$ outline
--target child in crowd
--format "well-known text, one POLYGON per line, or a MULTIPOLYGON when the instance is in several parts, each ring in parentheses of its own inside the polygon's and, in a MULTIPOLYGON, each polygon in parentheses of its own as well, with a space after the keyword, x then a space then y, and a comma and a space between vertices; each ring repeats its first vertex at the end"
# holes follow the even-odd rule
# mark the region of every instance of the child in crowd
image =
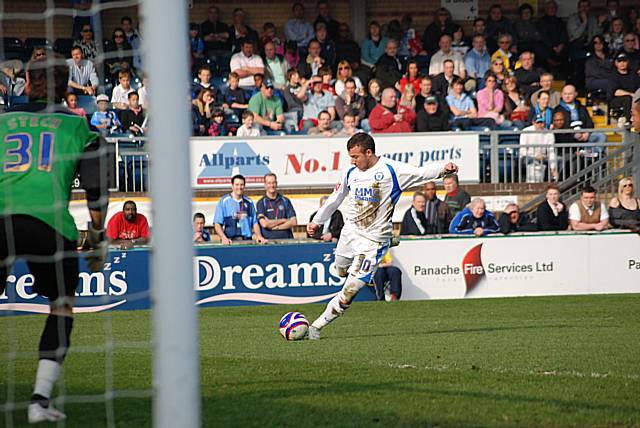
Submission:
POLYGON ((79 116, 86 117, 86 112, 83 108, 79 107, 78 108, 77 99, 77 95, 74 93, 67 93, 65 99, 66 104, 68 109, 75 114, 79 116))
POLYGON ((122 132, 121 128, 122 126, 117 116, 114 111, 108 110, 109 99, 107 95, 102 94, 97 96, 97 103, 98 111, 94 112, 90 122, 93 127, 97 128, 102 135, 105 136, 112 133, 122 132))
POLYGON ((130 83, 130 73, 127 71, 120 71, 118 74, 119 85, 116 86, 113 90, 111 101, 112 106, 116 109, 121 110, 125 110, 129 108, 128 99, 128 94, 134 91, 130 83))
POLYGON ((328 92, 335 96, 336 94, 333 83, 333 77, 331 68, 328 66, 324 66, 318 71, 318 76, 320 76, 322 80, 322 85, 323 91, 328 92))
POLYGON ((208 135, 213 136, 228 136, 229 134, 225 122, 224 110, 220 109, 215 109, 212 115, 212 119, 208 131, 208 135))
POLYGON ((254 122, 254 114, 250 111, 246 110, 242 115, 242 125, 238 129, 236 135, 240 137, 257 137, 263 135, 261 127, 254 122))
POLYGON ((241 117, 244 110, 248 109, 248 100, 245 91, 239 87, 239 77, 237 73, 231 72, 228 76, 228 88, 224 96, 224 102, 223 107, 226 109, 231 109, 237 115, 241 117))
POLYGON ((303 108, 303 102, 296 96, 301 87, 301 79, 297 69, 292 68, 287 71, 287 83, 283 90, 283 96, 287 104, 289 114, 294 112, 298 114, 298 121, 302 116, 303 108))
POLYGON ((196 23, 189 23, 189 35, 191 56, 192 60, 200 59, 204 57, 204 42, 200 35, 200 26, 196 23))
POLYGON ((285 51, 284 56, 288 63, 291 68, 296 68, 300 61, 300 56, 298 50, 296 41, 285 41, 285 51))

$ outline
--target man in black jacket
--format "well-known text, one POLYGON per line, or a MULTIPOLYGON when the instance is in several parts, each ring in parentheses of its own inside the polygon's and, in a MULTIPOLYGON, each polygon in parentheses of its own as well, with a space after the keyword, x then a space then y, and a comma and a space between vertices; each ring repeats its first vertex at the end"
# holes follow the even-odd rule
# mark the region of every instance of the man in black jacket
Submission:
MULTIPOLYGON (((560 112, 564 114, 565 120, 565 126, 573 128, 593 128, 594 124, 586 108, 576 99, 577 95, 576 89, 574 85, 569 84, 564 86, 561 95, 561 100, 558 106, 553 110, 554 114, 560 112)), ((591 133, 580 133, 577 137, 578 141, 594 143, 604 143, 607 139, 604 133, 595 132, 591 133)))
POLYGON ((439 107, 438 101, 435 96, 428 96, 425 100, 423 109, 419 110, 417 114, 416 125, 416 132, 427 132, 448 131, 451 129, 448 116, 448 112, 444 109, 439 107))
POLYGON ((517 232, 530 232, 537 231, 537 226, 531 222, 527 215, 520 213, 518 205, 514 203, 508 203, 499 219, 500 231, 501 233, 506 234, 517 232))
MULTIPOLYGON (((326 242, 337 242, 340 237, 344 222, 343 217, 340 211, 336 210, 332 215, 329 221, 320 227, 316 229, 314 235, 307 235, 308 237, 326 242)), ((322 207, 328 198, 326 195, 320 198, 320 207, 322 207)), ((310 222, 312 222, 317 212, 316 210, 310 217, 310 222)))
POLYGON ((379 59, 376 65, 375 77, 380 81, 381 91, 389 87, 395 87, 395 85, 402 77, 402 65, 397 56, 398 43, 394 40, 390 39, 387 43, 385 48, 385 52, 379 59))
POLYGON ((536 215, 537 217, 537 226, 539 231, 560 231, 567 230, 569 225, 568 215, 568 211, 565 205, 560 200, 560 192, 558 186, 552 183, 547 187, 546 200, 538 206, 536 215))

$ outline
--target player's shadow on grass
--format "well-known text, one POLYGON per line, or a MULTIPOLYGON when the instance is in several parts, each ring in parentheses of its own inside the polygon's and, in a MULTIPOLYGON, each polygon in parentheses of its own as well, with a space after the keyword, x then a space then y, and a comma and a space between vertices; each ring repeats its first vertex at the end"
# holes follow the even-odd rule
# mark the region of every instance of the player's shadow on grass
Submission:
POLYGON ((386 337, 409 336, 418 336, 444 334, 484 333, 491 333, 501 331, 524 330, 534 329, 538 330, 547 328, 552 329, 583 328, 585 326, 575 326, 564 324, 558 324, 556 325, 532 325, 528 326, 492 327, 462 328, 457 328, 441 330, 431 330, 427 329, 421 330, 415 329, 408 331, 404 329, 401 331, 396 331, 390 330, 383 333, 376 333, 355 335, 350 332, 348 336, 332 335, 331 340, 351 339, 361 337, 386 337))

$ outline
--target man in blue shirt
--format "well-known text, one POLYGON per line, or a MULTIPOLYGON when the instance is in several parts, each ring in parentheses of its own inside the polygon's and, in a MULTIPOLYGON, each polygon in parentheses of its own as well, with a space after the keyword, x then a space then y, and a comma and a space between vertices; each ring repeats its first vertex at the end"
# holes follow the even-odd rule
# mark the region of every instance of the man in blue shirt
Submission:
POLYGON ((483 236, 492 233, 497 233, 500 229, 499 225, 494 215, 490 211, 486 210, 486 206, 484 200, 480 198, 474 198, 469 205, 457 214, 451 222, 449 229, 449 234, 463 234, 479 236, 483 236))
POLYGON ((475 88, 480 89, 484 88, 484 77, 490 66, 491 59, 486 47, 486 42, 484 36, 480 34, 477 34, 473 36, 472 42, 473 48, 467 52, 464 58, 464 62, 469 80, 475 79, 476 83, 475 88))
POLYGON ((296 213, 289 199, 277 192, 277 177, 274 173, 269 173, 264 176, 264 181, 266 193, 257 203, 257 216, 262 235, 268 239, 292 239, 293 235, 292 228, 297 225, 296 213))
POLYGON ((247 197, 243 195, 245 186, 245 178, 239 174, 232 177, 231 181, 232 187, 231 193, 226 195, 221 198, 216 207, 214 218, 214 228, 216 233, 220 238, 222 243, 226 245, 231 244, 233 240, 250 240, 253 238, 260 244, 268 242, 261 234, 260 226, 257 221, 256 210, 253 201, 247 197))
POLYGON ((208 231, 204 229, 205 221, 205 217, 203 213, 198 212, 194 214, 193 221, 193 226, 194 234, 193 241, 197 243, 208 242, 212 240, 208 231))

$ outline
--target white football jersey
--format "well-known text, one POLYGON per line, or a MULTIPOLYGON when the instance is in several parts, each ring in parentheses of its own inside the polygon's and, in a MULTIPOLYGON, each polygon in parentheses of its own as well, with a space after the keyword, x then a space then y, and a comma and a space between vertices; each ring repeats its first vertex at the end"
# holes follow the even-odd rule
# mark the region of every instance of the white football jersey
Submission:
POLYGON ((371 168, 365 171, 360 170, 354 166, 347 168, 343 173, 342 178, 326 202, 318 211, 314 218, 313 223, 322 224, 328 220, 344 199, 348 196, 346 212, 342 212, 345 223, 343 231, 352 231, 372 241, 383 242, 391 238, 393 229, 392 218, 394 209, 404 189, 434 180, 442 176, 444 172, 444 163, 430 164, 423 168, 419 168, 408 164, 380 157, 377 163, 371 168))

